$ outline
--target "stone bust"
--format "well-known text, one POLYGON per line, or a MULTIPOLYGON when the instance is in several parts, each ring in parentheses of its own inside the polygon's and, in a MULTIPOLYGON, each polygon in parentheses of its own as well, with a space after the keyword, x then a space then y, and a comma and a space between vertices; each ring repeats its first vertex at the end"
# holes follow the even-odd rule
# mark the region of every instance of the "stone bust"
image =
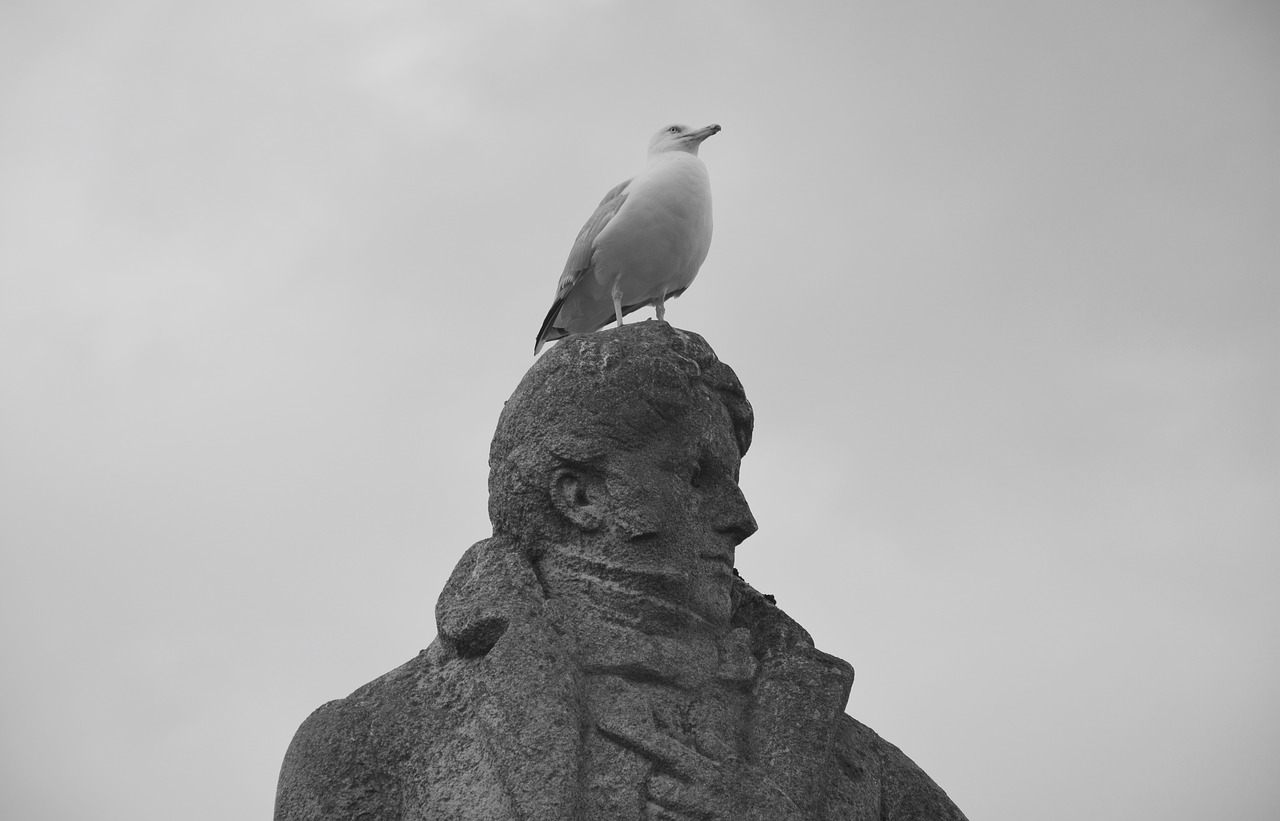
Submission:
POLYGON ((281 771, 275 814, 277 821, 420 819, 468 821, 791 820, 964 819, 945 793, 899 750, 843 713, 854 675, 848 663, 815 649, 808 633, 734 571, 735 549, 757 526, 736 480, 752 436, 753 415, 738 379, 701 338, 658 321, 568 338, 534 364, 503 409, 490 451, 489 506, 494 535, 464 553, 435 608, 439 636, 412 661, 311 714, 293 738, 281 771))

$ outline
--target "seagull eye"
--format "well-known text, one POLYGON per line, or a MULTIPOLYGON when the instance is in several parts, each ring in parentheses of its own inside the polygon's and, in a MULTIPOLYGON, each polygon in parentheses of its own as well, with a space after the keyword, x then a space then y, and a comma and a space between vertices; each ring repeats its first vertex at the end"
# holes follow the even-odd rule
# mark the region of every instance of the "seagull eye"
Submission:
POLYGON ((674 133, 679 133, 681 129, 677 126, 671 126, 668 130, 669 132, 674 133))

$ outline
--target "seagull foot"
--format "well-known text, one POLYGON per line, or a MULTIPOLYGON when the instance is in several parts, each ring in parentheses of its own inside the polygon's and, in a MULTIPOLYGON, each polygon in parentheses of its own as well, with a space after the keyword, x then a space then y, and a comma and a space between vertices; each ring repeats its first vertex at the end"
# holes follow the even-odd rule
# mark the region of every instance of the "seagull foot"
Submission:
POLYGON ((622 294, 619 288, 615 285, 611 293, 615 314, 616 322, 618 327, 623 326, 622 294))

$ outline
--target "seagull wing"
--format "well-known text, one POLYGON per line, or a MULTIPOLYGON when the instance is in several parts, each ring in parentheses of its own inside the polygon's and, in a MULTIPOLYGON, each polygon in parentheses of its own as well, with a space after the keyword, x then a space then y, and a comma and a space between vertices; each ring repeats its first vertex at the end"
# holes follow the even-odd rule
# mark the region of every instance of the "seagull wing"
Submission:
POLYGON ((535 356, 546 341, 567 336, 568 332, 553 325, 562 306, 573 288, 592 271, 596 239, 621 208, 627 197, 632 178, 616 186, 606 194, 593 214, 584 225, 577 236, 557 286, 555 300, 536 337, 535 356))

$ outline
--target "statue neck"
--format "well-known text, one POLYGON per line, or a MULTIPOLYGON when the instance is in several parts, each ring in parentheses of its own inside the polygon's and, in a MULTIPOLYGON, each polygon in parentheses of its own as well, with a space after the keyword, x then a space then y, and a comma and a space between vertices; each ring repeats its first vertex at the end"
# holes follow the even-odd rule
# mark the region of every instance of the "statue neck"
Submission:
MULTIPOLYGON (((579 664, 589 672, 613 672, 634 677, 653 677, 663 680, 681 680, 684 685, 694 684, 714 675, 719 662, 718 644, 728 625, 728 612, 713 622, 702 615, 707 604, 693 599, 700 585, 676 568, 639 568, 634 561, 613 561, 609 552, 584 546, 558 545, 536 561, 537 574, 547 598, 545 611, 560 633, 572 639, 579 664)), ((622 551, 634 548, 624 544, 622 551)))

